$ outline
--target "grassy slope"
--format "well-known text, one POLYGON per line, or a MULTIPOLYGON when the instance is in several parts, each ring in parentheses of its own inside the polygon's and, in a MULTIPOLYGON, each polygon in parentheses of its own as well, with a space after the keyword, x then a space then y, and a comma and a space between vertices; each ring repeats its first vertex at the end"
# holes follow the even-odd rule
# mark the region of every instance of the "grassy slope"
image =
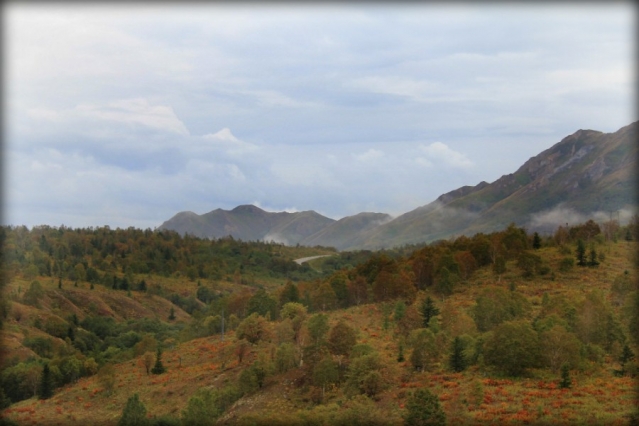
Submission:
MULTIPOLYGON (((387 366, 382 372, 389 385, 375 404, 391 423, 401 423, 401 413, 411 389, 426 386, 439 397, 450 423, 495 424, 531 422, 572 424, 576 422, 624 423, 623 416, 632 412, 635 405, 632 379, 611 377, 611 369, 618 367, 608 358, 603 368, 573 375, 574 385, 569 391, 556 389, 558 377, 545 370, 533 371, 531 377, 519 379, 488 378, 475 367, 462 373, 452 374, 442 366, 430 372, 415 372, 407 362, 397 363, 397 342, 393 328, 384 331, 381 305, 372 304, 329 313, 332 325, 342 318, 358 331, 358 343, 368 343, 380 352, 387 366), (471 403, 473 389, 479 381, 483 387, 483 399, 471 403)), ((258 348, 254 349, 248 360, 239 366, 231 351, 232 335, 223 342, 216 336, 193 340, 165 351, 163 361, 169 372, 160 376, 147 376, 138 359, 117 365, 117 381, 114 394, 110 396, 101 391, 96 377, 84 378, 74 385, 58 390, 52 399, 41 401, 31 399, 15 404, 2 414, 22 424, 115 424, 128 397, 137 391, 148 412, 158 416, 166 414, 178 416, 192 394, 200 387, 216 387, 236 380, 242 368, 249 365, 258 348)), ((563 294, 578 299, 591 289, 600 288, 608 292, 613 279, 625 269, 632 270, 632 256, 637 246, 621 242, 604 249, 607 259, 598 269, 578 268, 567 274, 556 273, 556 281, 541 276, 531 280, 522 280, 514 264, 508 264, 508 271, 498 283, 489 270, 481 269, 450 298, 457 310, 467 312, 482 287, 488 284, 506 286, 511 282, 534 304, 530 319, 539 311, 542 293, 563 294)), ((293 384, 300 374, 297 369, 282 375, 269 376, 262 391, 242 398, 220 419, 220 423, 242 423, 242 419, 257 418, 270 425, 277 419, 298 419, 296 412, 308 410, 318 415, 322 413, 309 399, 307 392, 293 384)), ((334 409, 348 400, 339 388, 327 392, 324 411, 334 409)), ((555 272, 562 256, 554 247, 539 252, 555 272)))

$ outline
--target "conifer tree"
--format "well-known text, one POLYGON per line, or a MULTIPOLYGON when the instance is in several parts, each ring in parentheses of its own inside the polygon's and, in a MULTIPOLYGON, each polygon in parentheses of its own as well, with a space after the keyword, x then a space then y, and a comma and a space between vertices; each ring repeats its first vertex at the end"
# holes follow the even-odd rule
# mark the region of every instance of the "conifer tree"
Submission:
POLYGON ((456 372, 460 372, 466 369, 467 364, 464 353, 464 346, 462 341, 458 335, 453 342, 453 350, 449 360, 449 364, 452 370, 456 372))
POLYGON ((571 388, 572 384, 572 381, 570 377, 569 366, 568 364, 563 364, 561 368, 561 375, 560 388, 565 389, 571 388))
POLYGON ((533 245, 532 243, 533 249, 537 250, 537 249, 541 248, 541 239, 538 233, 536 231, 533 235, 533 245))
POLYGON ((405 361, 404 350, 404 345, 402 340, 400 340, 399 345, 399 351, 397 359, 397 362, 401 362, 405 361))
POLYGON ((160 347, 158 347, 157 351, 155 364, 153 368, 151 370, 152 373, 158 375, 164 373, 166 370, 162 363, 161 358, 162 353, 160 347))
POLYGON ((42 374, 41 378, 40 393, 40 399, 46 399, 50 398, 53 394, 53 384, 49 366, 48 363, 44 365, 42 374))
POLYGON ((139 400, 139 396, 136 392, 133 396, 128 398, 126 405, 123 410, 122 415, 117 425, 120 426, 144 426, 149 424, 146 415, 147 411, 143 403, 139 400))
POLYGON ((579 239, 577 243, 577 252, 576 256, 578 262, 576 263, 580 266, 586 266, 586 248, 584 243, 583 240, 579 239))
POLYGON ((424 327, 429 328, 429 323, 432 317, 439 315, 439 309, 435 306, 432 298, 429 295, 425 300, 422 306, 423 323, 424 327))
POLYGON ((626 371, 626 363, 630 361, 635 357, 633 352, 626 342, 623 348, 619 360, 621 364, 622 368, 621 370, 621 374, 624 375, 626 371))

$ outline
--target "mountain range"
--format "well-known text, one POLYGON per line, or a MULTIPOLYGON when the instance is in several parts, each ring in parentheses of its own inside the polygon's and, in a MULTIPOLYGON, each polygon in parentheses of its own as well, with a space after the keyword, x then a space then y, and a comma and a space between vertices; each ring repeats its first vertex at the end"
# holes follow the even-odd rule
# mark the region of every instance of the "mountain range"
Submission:
POLYGON ((217 209, 202 215, 191 212, 181 212, 163 223, 159 228, 206 238, 218 238, 229 236, 248 241, 262 240, 290 244, 331 246, 341 250, 366 249, 378 249, 409 244, 426 243, 455 236, 497 231, 512 223, 542 232, 552 232, 560 224, 592 218, 604 220, 621 211, 637 211, 637 145, 636 141, 638 121, 611 133, 604 133, 592 130, 579 130, 526 162, 516 172, 503 176, 493 183, 482 182, 475 186, 465 186, 442 195, 434 201, 394 218, 387 214, 365 212, 335 220, 310 211, 292 213, 282 212, 267 212, 253 205, 243 205, 230 210, 217 209))

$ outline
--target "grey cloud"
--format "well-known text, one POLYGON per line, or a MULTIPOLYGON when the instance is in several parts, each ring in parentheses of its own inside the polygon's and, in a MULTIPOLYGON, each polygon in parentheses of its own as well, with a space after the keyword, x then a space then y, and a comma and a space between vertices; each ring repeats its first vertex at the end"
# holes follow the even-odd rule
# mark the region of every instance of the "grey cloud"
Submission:
POLYGON ((615 212, 596 211, 587 213, 579 212, 562 204, 559 204, 553 208, 531 215, 530 219, 526 227, 532 230, 547 232, 553 232, 560 226, 571 226, 585 222, 591 219, 597 222, 605 222, 611 219, 619 220, 623 224, 627 224, 636 212, 627 209, 623 209, 615 212))

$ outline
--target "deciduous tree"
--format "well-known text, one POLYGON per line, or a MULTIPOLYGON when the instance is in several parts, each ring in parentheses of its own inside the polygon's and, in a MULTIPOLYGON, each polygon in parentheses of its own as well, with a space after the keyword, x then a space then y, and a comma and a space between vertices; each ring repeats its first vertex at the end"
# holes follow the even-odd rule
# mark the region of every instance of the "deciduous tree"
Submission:
POLYGON ((145 367, 146 373, 148 376, 150 373, 151 367, 153 364, 154 356, 152 352, 147 352, 143 355, 142 359, 144 367, 145 367))
POLYGON ((496 327, 491 335, 484 344, 484 362, 511 376, 519 376, 528 368, 540 366, 540 347, 538 337, 536 332, 527 321, 523 320, 505 322, 496 327))
POLYGON ((236 331, 236 335, 238 339, 245 339, 249 342, 254 344, 261 340, 265 340, 269 336, 268 321, 257 313, 252 313, 239 324, 236 331))
POLYGON ((307 323, 307 327, 311 338, 315 346, 319 346, 324 340, 325 336, 329 329, 328 318, 325 314, 315 314, 308 319, 307 323))
POLYGON ((320 362, 316 364, 313 370, 313 382, 317 385, 322 387, 322 399, 324 399, 325 392, 326 386, 339 382, 339 373, 337 367, 331 358, 323 358, 320 362))
POLYGON ((359 306, 362 303, 366 303, 368 299, 368 284, 365 278, 358 275, 352 280, 347 283, 347 286, 350 304, 359 306))
POLYGON ((549 330, 542 332, 540 336, 541 353, 546 363, 553 371, 557 372, 564 364, 574 368, 578 365, 581 344, 575 335, 569 332, 561 325, 555 325, 549 330))
POLYGON ((484 332, 490 330, 502 322, 514 319, 523 315, 530 310, 530 304, 525 297, 517 292, 510 292, 500 287, 487 287, 481 291, 476 300, 476 304, 473 310, 473 316, 479 331, 484 332))
POLYGON ((104 389, 107 395, 111 395, 115 387, 116 375, 115 367, 109 363, 103 366, 98 372, 98 381, 104 389))
POLYGON ((287 281, 287 282, 280 293, 279 299, 281 307, 290 302, 296 303, 300 302, 300 298, 299 291, 296 285, 291 282, 292 281, 287 281))
POLYGON ((247 313, 250 315, 256 313, 264 317, 267 317, 273 320, 277 318, 278 313, 276 300, 272 298, 268 295, 264 289, 261 289, 256 292, 254 296, 249 299, 247 309, 247 313))
POLYGON ((415 391, 409 398, 406 404, 406 413, 404 417, 406 426, 444 426, 446 423, 446 417, 437 397, 427 389, 423 388, 415 391))
POLYGON ((409 338, 409 343, 412 348, 410 359, 412 366, 417 370, 423 371, 429 368, 436 361, 437 355, 435 336, 432 331, 426 328, 413 330, 409 338))
POLYGON ((352 348, 356 343, 356 334, 354 329, 349 326, 343 321, 339 321, 334 327, 330 329, 328 340, 328 344, 330 352, 335 355, 340 355, 347 356, 350 352, 352 348))

